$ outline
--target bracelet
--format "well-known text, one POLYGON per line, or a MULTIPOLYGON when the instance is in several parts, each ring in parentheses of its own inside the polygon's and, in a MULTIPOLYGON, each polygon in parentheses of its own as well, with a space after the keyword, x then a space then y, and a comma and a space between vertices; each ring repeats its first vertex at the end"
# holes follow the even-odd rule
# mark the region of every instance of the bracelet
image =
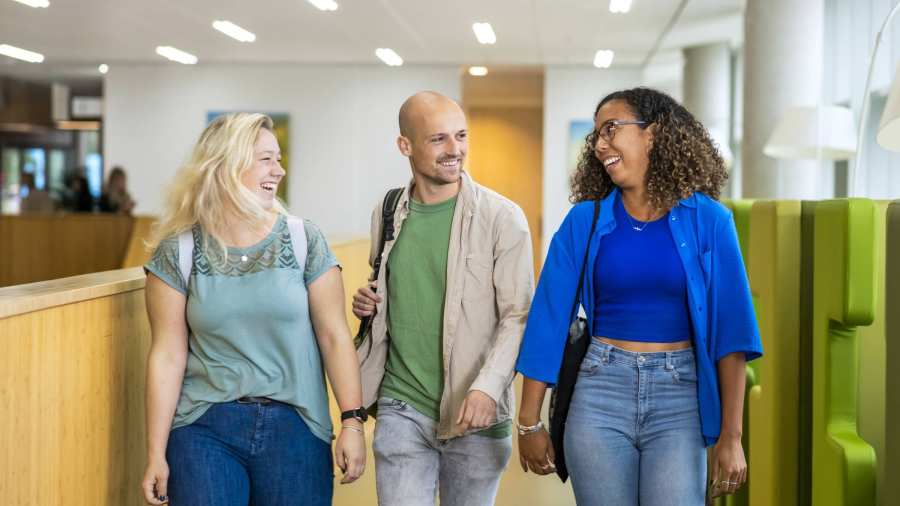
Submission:
POLYGON ((342 425, 342 429, 346 429, 357 432, 364 435, 364 431, 358 428, 350 426, 342 425))
POLYGON ((524 426, 520 424, 516 423, 517 427, 518 433, 521 437, 522 436, 534 433, 543 430, 544 426, 543 421, 538 421, 538 423, 534 425, 530 426, 524 426))

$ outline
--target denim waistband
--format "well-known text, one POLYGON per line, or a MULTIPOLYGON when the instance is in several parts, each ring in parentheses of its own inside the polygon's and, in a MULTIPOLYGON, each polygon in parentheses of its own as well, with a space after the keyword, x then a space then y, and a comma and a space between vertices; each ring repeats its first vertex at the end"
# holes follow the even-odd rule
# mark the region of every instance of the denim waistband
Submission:
POLYGON ((686 348, 681 350, 653 352, 633 352, 593 339, 586 355, 606 363, 612 361, 626 365, 645 368, 650 367, 659 367, 670 368, 674 366, 691 363, 695 361, 693 348, 686 348))

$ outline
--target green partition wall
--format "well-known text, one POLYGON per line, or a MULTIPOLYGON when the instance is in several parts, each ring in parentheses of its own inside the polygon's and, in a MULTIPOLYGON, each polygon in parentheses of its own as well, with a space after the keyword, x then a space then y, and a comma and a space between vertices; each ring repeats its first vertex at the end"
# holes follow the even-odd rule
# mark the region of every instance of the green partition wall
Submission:
MULTIPOLYGON (((876 492, 885 481, 883 462, 885 435, 886 338, 885 331, 885 222, 888 201, 874 201, 873 236, 873 284, 874 308, 872 324, 858 328, 859 369, 858 374, 858 429, 860 437, 874 448, 876 456, 876 492)), ((881 505, 890 504, 878 499, 877 504, 881 505)), ((900 498, 894 498, 895 504, 900 502, 900 498)))
POLYGON ((812 504, 818 506, 875 504, 876 457, 873 447, 862 439, 858 432, 858 327, 872 323, 875 308, 873 243, 875 234, 875 203, 864 199, 845 199, 820 202, 815 205, 813 268, 812 345, 813 398, 812 421, 812 504))
MULTIPOLYGON (((753 206, 753 200, 747 199, 743 200, 726 200, 722 202, 732 211, 745 268, 749 268, 750 254, 751 210, 753 206)), ((736 494, 720 498, 717 502, 717 506, 746 506, 750 504, 749 493, 749 476, 748 484, 740 489, 736 494)), ((744 409, 742 444, 746 453, 745 457, 749 463, 751 457, 750 438, 750 418, 749 409, 744 409)), ((756 382, 757 363, 752 363, 747 365, 747 372, 745 396, 745 408, 750 393, 756 382)), ((754 304, 756 304, 756 299, 754 295, 754 304)))
POLYGON ((885 422, 886 428, 883 453, 879 455, 879 478, 878 491, 880 504, 886 506, 900 503, 900 201, 895 201, 888 206, 885 231, 885 296, 884 300, 885 316, 886 355, 885 422))
POLYGON ((756 383, 750 391, 746 404, 751 430, 749 434, 749 494, 750 504, 756 506, 792 506, 798 503, 798 375, 799 341, 800 255, 801 202, 797 201, 757 201, 750 212, 749 259, 748 267, 765 356, 756 361, 756 383))

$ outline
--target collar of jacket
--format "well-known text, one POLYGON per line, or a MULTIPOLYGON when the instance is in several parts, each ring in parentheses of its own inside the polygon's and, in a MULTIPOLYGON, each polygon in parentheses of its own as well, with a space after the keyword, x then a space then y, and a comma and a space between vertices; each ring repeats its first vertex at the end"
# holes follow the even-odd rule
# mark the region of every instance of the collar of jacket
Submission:
MULTIPOLYGON (((598 219, 598 227, 601 231, 605 227, 615 223, 613 208, 616 197, 620 192, 619 187, 614 187, 612 191, 601 201, 601 207, 600 216, 598 219)), ((696 208, 697 204, 697 196, 693 192, 690 196, 678 202, 673 210, 680 207, 696 208)))

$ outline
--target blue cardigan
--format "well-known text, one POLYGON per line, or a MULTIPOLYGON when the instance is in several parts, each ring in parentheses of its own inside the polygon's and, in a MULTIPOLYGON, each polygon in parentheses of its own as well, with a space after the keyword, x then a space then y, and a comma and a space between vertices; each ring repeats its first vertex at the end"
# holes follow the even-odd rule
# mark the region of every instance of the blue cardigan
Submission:
MULTIPOLYGON (((702 433, 708 446, 715 443, 721 431, 721 409, 716 366, 719 359, 731 353, 744 352, 748 362, 762 355, 762 347, 750 292, 731 211, 718 202, 701 193, 696 193, 677 204, 670 212, 668 221, 687 279, 688 296, 698 373, 698 393, 702 433)), ((518 372, 529 378, 553 385, 557 381, 569 326, 577 316, 572 307, 593 215, 593 202, 587 201, 573 206, 554 236, 536 288, 516 366, 518 372)), ((587 315, 594 315, 594 268, 601 238, 616 228, 613 207, 618 188, 602 200, 596 228, 592 238, 580 301, 587 315)), ((593 318, 588 318, 588 330, 593 334, 591 327, 593 318)))

